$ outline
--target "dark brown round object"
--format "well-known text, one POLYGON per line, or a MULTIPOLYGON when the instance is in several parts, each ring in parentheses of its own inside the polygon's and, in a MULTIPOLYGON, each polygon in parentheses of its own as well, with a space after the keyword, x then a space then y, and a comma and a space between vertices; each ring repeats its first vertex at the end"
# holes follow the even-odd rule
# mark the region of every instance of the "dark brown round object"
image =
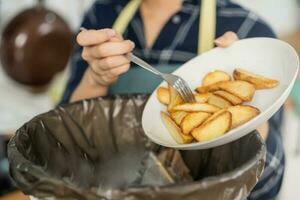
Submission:
POLYGON ((40 86, 45 85, 50 82, 54 75, 65 68, 72 49, 73 44, 72 33, 63 19, 53 12, 45 9, 41 6, 38 6, 24 11, 12 19, 12 20, 6 27, 3 32, 0 50, 0 57, 3 66, 8 75, 18 82, 26 85, 35 86, 40 86))

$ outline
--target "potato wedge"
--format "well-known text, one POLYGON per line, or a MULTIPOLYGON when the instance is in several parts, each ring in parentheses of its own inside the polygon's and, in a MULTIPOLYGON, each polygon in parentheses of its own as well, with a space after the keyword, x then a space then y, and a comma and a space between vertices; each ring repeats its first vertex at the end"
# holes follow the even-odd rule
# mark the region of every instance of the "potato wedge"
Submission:
POLYGON ((254 85, 256 89, 267 89, 276 87, 279 83, 279 81, 272 79, 259 75, 255 74, 240 68, 238 68, 234 70, 233 75, 235 80, 241 80, 246 81, 254 85))
POLYGON ((219 88, 222 90, 224 90, 240 98, 244 101, 251 101, 255 93, 255 87, 251 84, 245 81, 229 81, 227 82, 222 82, 219 84, 219 88))
POLYGON ((225 110, 222 110, 209 117, 203 124, 191 131, 192 136, 198 141, 200 142, 204 141, 208 141, 214 139, 223 135, 229 130, 230 130, 232 117, 230 112, 225 110))
POLYGON ((227 111, 227 109, 220 109, 220 110, 214 113, 208 118, 203 122, 205 123, 211 120, 217 116, 221 113, 224 113, 222 112, 227 111))
POLYGON ((229 76, 226 72, 220 70, 216 70, 214 71, 209 73, 204 77, 202 82, 202 86, 206 86, 217 83, 223 81, 227 81, 231 80, 230 74, 229 76))
POLYGON ((238 105, 244 102, 243 101, 241 98, 240 98, 236 96, 231 94, 231 93, 225 91, 219 90, 217 91, 215 91, 214 94, 223 98, 227 100, 233 105, 238 105))
POLYGON ((174 120, 177 125, 180 125, 182 121, 186 116, 187 114, 188 116, 188 113, 183 111, 178 111, 170 113, 171 118, 174 120))
POLYGON ((213 113, 219 110, 219 108, 213 105, 212 105, 205 103, 185 103, 183 104, 178 105, 174 107, 173 107, 172 111, 177 111, 194 112, 202 112, 213 113))
POLYGON ((208 100, 209 96, 213 95, 210 93, 203 93, 201 94, 197 93, 194 95, 197 103, 206 103, 208 100))
POLYGON ((255 117, 260 114, 260 110, 259 109, 252 106, 246 105, 236 105, 238 106, 233 106, 226 109, 232 114, 232 123, 231 128, 235 128, 249 121, 255 117))
POLYGON ((218 82, 210 85, 205 86, 201 86, 197 88, 196 89, 197 92, 200 93, 206 93, 213 92, 219 90, 220 90, 220 84, 223 82, 228 82, 230 81, 222 81, 222 82, 218 82))
POLYGON ((181 124, 182 133, 187 135, 195 128, 201 125, 207 118, 211 116, 211 114, 203 112, 193 112, 195 113, 190 113, 186 115, 186 116, 183 120, 181 124))
MULTIPOLYGON (((160 102, 161 103, 165 105, 168 105, 170 101, 170 92, 168 88, 164 87, 159 87, 157 90, 157 97, 160 102)), ((196 101, 196 102, 200 103, 204 103, 207 102, 208 98, 211 94, 212 93, 207 93, 201 94, 195 93, 197 94, 194 94, 196 101)))
POLYGON ((170 96, 169 89, 165 87, 159 87, 157 90, 157 97, 160 102, 161 103, 165 105, 168 105, 170 101, 170 96))
POLYGON ((200 93, 214 92, 220 90, 224 90, 240 98, 244 101, 251 101, 255 92, 255 87, 251 84, 250 83, 245 81, 241 81, 237 80, 238 81, 224 81, 216 83, 211 85, 200 87, 199 87, 195 90, 200 93))
POLYGON ((232 104, 227 100, 219 96, 215 95, 211 95, 208 100, 208 103, 212 105, 216 106, 222 109, 225 108, 232 106, 232 104))
POLYGON ((170 101, 168 105, 168 111, 171 111, 172 110, 174 106, 178 105, 184 102, 183 100, 179 94, 174 88, 170 87, 169 86, 170 101))
POLYGON ((161 112, 161 117, 164 124, 167 129, 171 135, 174 140, 178 143, 180 144, 184 144, 191 143, 193 141, 193 137, 189 135, 186 135, 182 134, 181 130, 176 124, 169 116, 169 115, 163 112, 161 112))

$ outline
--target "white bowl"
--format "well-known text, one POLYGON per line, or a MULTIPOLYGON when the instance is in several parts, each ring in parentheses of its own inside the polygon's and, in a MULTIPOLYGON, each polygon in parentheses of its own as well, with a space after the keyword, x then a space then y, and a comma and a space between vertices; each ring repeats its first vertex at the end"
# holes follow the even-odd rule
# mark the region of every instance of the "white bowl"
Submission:
MULTIPOLYGON (((197 142, 182 145, 175 142, 165 127, 160 117, 160 111, 166 111, 166 107, 160 103, 157 99, 155 90, 149 99, 146 105, 143 113, 142 122, 143 128, 147 136, 154 142, 163 146, 185 150, 204 149, 210 148, 225 144, 238 139, 254 130, 260 125, 265 122, 283 105, 289 94, 292 88, 298 72, 299 60, 297 53, 290 45, 280 40, 268 38, 253 38, 238 41, 228 48, 216 48, 191 60, 174 72, 174 74, 178 75, 185 79, 193 89, 200 85, 203 77, 209 72, 217 69, 226 71, 231 74, 235 68, 242 68, 255 73, 279 80, 280 84, 276 88, 265 90, 260 90, 256 91, 254 98, 249 104, 259 108, 262 111, 260 115, 243 125, 230 131, 221 137, 205 142, 197 142)), ((167 85, 164 81, 160 86, 167 85)))

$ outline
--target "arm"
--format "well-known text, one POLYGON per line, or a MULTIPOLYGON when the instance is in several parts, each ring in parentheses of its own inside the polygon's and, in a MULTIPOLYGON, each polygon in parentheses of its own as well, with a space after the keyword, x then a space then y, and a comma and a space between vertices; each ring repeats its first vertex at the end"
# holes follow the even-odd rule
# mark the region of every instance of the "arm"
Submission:
POLYGON ((129 66, 128 61, 113 54, 115 58, 113 63, 109 53, 114 53, 114 48, 119 47, 116 52, 125 48, 131 49, 133 45, 130 41, 125 41, 117 34, 110 29, 105 29, 106 27, 110 27, 113 23, 116 17, 115 8, 115 4, 99 1, 92 6, 88 12, 87 11, 81 26, 91 31, 86 31, 79 33, 71 60, 70 76, 62 99, 60 105, 65 104, 83 99, 92 98, 98 96, 105 96, 107 93, 107 89, 111 83, 117 79, 117 74, 128 70, 129 66), (105 51, 103 55, 99 50, 101 51, 105 51))
POLYGON ((77 35, 77 40, 78 44, 83 47, 82 54, 82 58, 88 63, 88 67, 83 76, 79 84, 71 95, 70 102, 78 101, 83 99, 96 97, 99 96, 106 96, 108 89, 109 85, 113 84, 117 80, 118 76, 128 71, 130 66, 130 62, 124 55, 132 51, 134 47, 134 43, 128 40, 124 40, 111 29, 103 29, 101 30, 95 30, 83 31, 77 35))

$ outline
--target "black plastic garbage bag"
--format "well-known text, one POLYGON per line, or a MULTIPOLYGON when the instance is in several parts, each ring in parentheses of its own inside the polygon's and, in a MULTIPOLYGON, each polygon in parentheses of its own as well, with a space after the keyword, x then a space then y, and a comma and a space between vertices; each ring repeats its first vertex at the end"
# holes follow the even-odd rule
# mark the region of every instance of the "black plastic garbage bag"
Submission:
POLYGON ((221 200, 246 199, 258 180, 263 170, 266 149, 258 133, 254 132, 236 141, 213 149, 192 151, 179 151, 162 147, 153 143, 146 138, 141 127, 141 119, 143 108, 148 97, 141 95, 126 96, 104 99, 100 98, 78 102, 51 111, 36 117, 19 129, 11 140, 8 147, 8 154, 10 165, 10 173, 16 185, 25 193, 39 198, 52 197, 59 199, 90 199, 94 200, 107 199, 128 199, 132 200, 147 199, 169 199, 176 200, 182 199, 221 200))

